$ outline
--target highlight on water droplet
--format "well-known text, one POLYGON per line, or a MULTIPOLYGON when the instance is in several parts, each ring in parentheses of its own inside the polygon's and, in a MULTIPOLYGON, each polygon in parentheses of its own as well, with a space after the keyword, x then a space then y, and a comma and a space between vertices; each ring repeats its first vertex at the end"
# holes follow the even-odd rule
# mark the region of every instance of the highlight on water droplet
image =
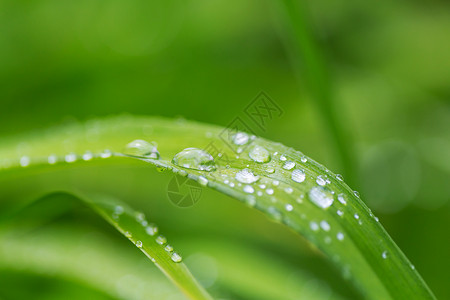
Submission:
POLYGON ((198 170, 205 171, 211 171, 215 170, 216 165, 214 159, 211 154, 203 150, 196 148, 186 148, 180 152, 175 155, 172 160, 172 163, 178 166, 185 168, 198 170))
POLYGON ((338 240, 342 241, 344 238, 344 234, 342 232, 338 232, 336 236, 338 240))
POLYGON ((326 188, 321 186, 317 187, 317 186, 310 189, 309 193, 309 197, 311 201, 312 202, 319 207, 324 209, 330 207, 333 203, 334 199, 332 193, 326 188))
POLYGON ((259 176, 253 174, 252 171, 246 168, 236 173, 236 177, 235 175, 236 180, 237 180, 242 183, 253 183, 259 180, 259 176))
POLYGON ((268 150, 261 146, 256 145, 251 149, 249 153, 249 157, 254 161, 258 163, 265 163, 269 162, 271 158, 270 154, 268 150))
POLYGON ((382 258, 385 259, 388 257, 388 252, 387 251, 383 251, 382 254, 382 258))
POLYGON ((317 184, 321 186, 325 186, 327 183, 326 179, 323 175, 319 175, 318 177, 317 175, 316 182, 317 184))
POLYGON ((290 204, 286 204, 285 207, 286 211, 290 211, 289 212, 293 210, 293 206, 290 204))
POLYGON ((138 139, 127 144, 124 151, 124 154, 141 157, 143 157, 155 159, 159 159, 160 155, 157 149, 157 144, 154 142, 148 142, 144 140, 138 139))

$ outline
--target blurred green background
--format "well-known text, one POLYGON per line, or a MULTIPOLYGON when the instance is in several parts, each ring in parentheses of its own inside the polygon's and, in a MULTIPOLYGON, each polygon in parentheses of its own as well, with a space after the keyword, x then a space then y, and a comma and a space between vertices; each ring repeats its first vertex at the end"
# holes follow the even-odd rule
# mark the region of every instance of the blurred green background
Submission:
MULTIPOLYGON (((284 110, 284 114, 271 120, 263 131, 252 124, 255 133, 298 149, 340 174, 345 167, 336 145, 330 137, 333 133, 311 90, 305 63, 296 64, 291 58, 299 55, 285 37, 290 34, 283 15, 274 1, 174 0, 156 1, 134 0, 81 0, 77 1, 57 0, 29 1, 1 0, 0 9, 0 138, 37 129, 122 113, 179 117, 225 126, 239 115, 260 91, 265 91, 284 110)), ((389 233, 414 264, 439 299, 450 299, 448 284, 450 261, 450 184, 450 4, 445 1, 334 1, 319 0, 304 2, 305 21, 330 76, 331 85, 322 87, 330 91, 332 112, 347 139, 341 142, 353 161, 348 179, 378 216, 389 233)), ((10 275, 11 284, 27 280, 33 282, 38 279, 10 275)), ((161 179, 153 172, 151 178, 165 184, 169 177, 161 179)), ((182 218, 191 211, 173 212, 182 218)), ((132 187, 130 183, 121 188, 124 194, 132 187)))

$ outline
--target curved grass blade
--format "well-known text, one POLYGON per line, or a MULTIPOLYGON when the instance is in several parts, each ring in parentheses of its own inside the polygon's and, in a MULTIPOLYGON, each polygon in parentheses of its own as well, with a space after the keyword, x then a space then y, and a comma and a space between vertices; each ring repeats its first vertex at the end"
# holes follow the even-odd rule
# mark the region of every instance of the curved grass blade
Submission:
MULTIPOLYGON (((39 206, 40 202, 47 200, 50 202, 56 198, 60 201, 73 201, 82 202, 92 209, 108 222, 127 238, 149 258, 186 296, 191 299, 212 299, 200 284, 196 281, 183 262, 181 257, 168 242, 166 237, 160 234, 158 227, 154 224, 147 221, 145 215, 141 212, 135 211, 122 202, 111 197, 103 195, 83 196, 77 196, 65 193, 55 193, 44 197, 32 203, 34 207, 39 206)), ((19 211, 15 211, 12 215, 16 219, 21 217, 21 211, 30 207, 26 206, 19 211)), ((11 214, 7 219, 11 219, 11 214)))
POLYGON ((228 129, 184 121, 175 122, 160 118, 142 118, 120 117, 95 122, 95 140, 88 134, 92 129, 92 124, 59 129, 45 138, 33 136, 26 139, 29 151, 25 156, 17 157, 17 149, 12 145, 25 138, 11 139, 8 146, 0 149, 0 157, 4 157, 5 175, 14 172, 25 175, 35 167, 39 169, 51 163, 60 162, 62 167, 71 165, 76 161, 84 160, 85 150, 100 151, 106 147, 110 150, 89 157, 113 158, 116 163, 137 159, 156 166, 170 170, 237 199, 262 211, 274 220, 285 224, 304 236, 321 250, 341 270, 344 277, 352 281, 365 297, 371 299, 387 299, 414 298, 433 299, 434 297, 418 273, 356 193, 344 183, 342 177, 332 172, 300 152, 286 146, 242 133, 238 136, 230 134, 228 129), (188 146, 210 151, 218 149, 214 156, 215 161, 212 168, 194 168, 203 160, 194 155, 193 161, 181 163, 173 159, 176 154, 188 146), (135 139, 157 141, 160 157, 139 156, 123 150, 126 144, 135 139), (67 144, 73 145, 71 149, 72 153, 67 154, 67 144))

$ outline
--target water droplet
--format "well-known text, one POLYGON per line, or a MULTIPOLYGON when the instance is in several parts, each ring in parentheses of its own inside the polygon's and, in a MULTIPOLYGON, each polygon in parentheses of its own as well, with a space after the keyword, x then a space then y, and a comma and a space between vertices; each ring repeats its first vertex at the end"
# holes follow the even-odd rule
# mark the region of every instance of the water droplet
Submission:
POLYGON ((378 222, 379 222, 379 218, 375 216, 374 217, 375 221, 378 222))
POLYGON ((88 161, 92 159, 93 158, 93 154, 91 152, 87 151, 82 155, 82 159, 85 161, 88 161))
POLYGON ((167 241, 166 237, 165 237, 161 235, 159 235, 155 240, 158 244, 163 245, 167 243, 167 241))
POLYGON ((138 240, 139 241, 136 241, 135 245, 139 248, 141 248, 143 244, 142 245, 142 241, 138 240))
POLYGON ((319 207, 323 208, 327 208, 332 205, 334 200, 333 196, 329 190, 323 187, 313 187, 309 192, 309 197, 312 202, 319 207))
POLYGON ((292 171, 291 178, 294 181, 300 183, 304 181, 306 177, 306 176, 303 170, 297 169, 296 169, 292 171))
POLYGON ((301 157, 301 162, 304 163, 306 163, 308 161, 306 157, 304 156, 301 157))
POLYGON ((196 148, 187 148, 176 154, 172 160, 172 163, 178 166, 190 169, 205 171, 213 171, 215 168, 215 162, 213 157, 207 152, 203 150, 196 148))
POLYGON ((158 228, 155 224, 151 224, 146 227, 146 231, 148 235, 153 236, 158 233, 158 228))
POLYGON ((339 194, 337 198, 339 202, 345 205, 347 204, 347 203, 345 199, 345 197, 343 193, 339 194))
POLYGON ((337 210, 337 214, 340 216, 343 216, 344 212, 340 210, 337 210))
POLYGON ((295 167, 296 163, 295 165, 295 162, 291 161, 286 161, 282 167, 282 168, 286 170, 290 170, 295 167))
POLYGON ((324 220, 320 222, 320 226, 324 231, 328 231, 330 230, 330 226, 328 222, 324 220))
POLYGON ((106 149, 101 153, 100 152, 100 157, 103 158, 108 158, 112 156, 112 152, 110 150, 106 149))
POLYGON ((57 156, 52 154, 53 155, 48 156, 48 159, 47 160, 49 164, 55 164, 57 161, 57 156))
POLYGON ((131 238, 132 236, 132 234, 128 231, 127 230, 124 234, 127 238, 131 238))
POLYGON ((249 153, 249 157, 254 161, 258 163, 265 163, 269 162, 271 158, 268 150, 261 146, 254 146, 250 151, 249 153))
POLYGON ((274 168, 270 167, 266 169, 266 172, 270 174, 273 174, 275 172, 274 168))
POLYGON ((171 258, 173 262, 178 263, 182 261, 182 257, 178 254, 179 253, 173 252, 171 256, 171 258))
POLYGON ((165 246, 164 250, 167 252, 172 252, 174 250, 172 246, 168 244, 168 245, 165 246))
POLYGON ((27 156, 22 156, 20 159, 20 166, 25 167, 29 165, 30 163, 30 158, 27 156))
POLYGON ((387 251, 383 251, 382 254, 382 258, 385 259, 388 257, 388 252, 387 251))
POLYGON ((243 145, 247 144, 249 140, 249 136, 246 133, 242 132, 238 132, 232 136, 232 140, 235 145, 243 145))
POLYGON ((67 163, 71 163, 76 161, 77 159, 77 157, 75 153, 70 153, 65 156, 65 160, 67 163))
POLYGON ((254 192, 254 188, 252 186, 248 185, 246 185, 246 187, 245 185, 243 189, 244 191, 244 192, 248 193, 252 193, 254 192))
POLYGON ((136 221, 140 223, 145 220, 145 216, 144 213, 140 212, 136 212, 135 215, 135 217, 136 221))
POLYGON ((412 263, 411 265, 411 269, 414 270, 415 270, 415 267, 412 263))
POLYGON ((270 188, 268 188, 267 190, 266 188, 266 192, 268 195, 272 195, 274 192, 274 190, 270 188))
POLYGON ((282 219, 282 215, 280 211, 276 208, 272 206, 271 206, 269 207, 268 207, 267 211, 270 216, 275 220, 280 221, 282 219))
POLYGON ((354 216, 355 219, 359 219, 359 215, 355 213, 354 216))
POLYGON ((286 204, 285 207, 286 211, 290 211, 289 212, 293 210, 293 206, 290 204, 286 204))
POLYGON ((359 192, 355 190, 354 192, 353 192, 356 197, 360 198, 360 196, 359 192))
POLYGON ((208 179, 203 176, 199 176, 198 179, 198 183, 203 186, 207 186, 208 182, 208 179))
POLYGON ((115 205, 114 212, 115 214, 120 215, 124 212, 124 208, 122 206, 118 205, 116 207, 115 205))
POLYGON ((277 186, 279 185, 279 181, 277 180, 273 180, 272 183, 272 185, 277 186))
POLYGON ((291 194, 293 191, 294 190, 290 187, 286 187, 285 190, 286 193, 291 194))
POLYGON ((151 142, 151 143, 144 140, 143 140, 138 139, 133 141, 126 145, 124 152, 124 154, 135 156, 150 158, 155 159, 159 159, 160 155, 157 149, 157 145, 155 142, 151 142))
POLYGON ((281 155, 280 158, 281 161, 286 161, 287 159, 285 155, 281 155))
POLYGON ((318 177, 317 175, 316 183, 321 186, 325 186, 327 183, 326 178, 323 177, 325 176, 320 175, 318 177))
POLYGON ((344 234, 342 232, 338 232, 336 236, 338 240, 342 241, 344 238, 344 234))
POLYGON ((310 225, 311 230, 315 231, 319 230, 319 225, 315 222, 311 221, 309 225, 310 225))
POLYGON ((336 174, 336 179, 340 180, 338 181, 343 181, 344 179, 342 175, 340 174, 336 174))
POLYGON ((236 179, 237 180, 242 183, 253 183, 259 180, 259 176, 254 175, 251 170, 250 170, 246 168, 238 172, 235 177, 236 179))
MULTIPOLYGON (((245 201, 245 202, 247 205, 252 207, 256 205, 256 198, 253 196, 248 196, 245 201)), ((263 194, 260 192, 259 192, 259 193, 263 194)))

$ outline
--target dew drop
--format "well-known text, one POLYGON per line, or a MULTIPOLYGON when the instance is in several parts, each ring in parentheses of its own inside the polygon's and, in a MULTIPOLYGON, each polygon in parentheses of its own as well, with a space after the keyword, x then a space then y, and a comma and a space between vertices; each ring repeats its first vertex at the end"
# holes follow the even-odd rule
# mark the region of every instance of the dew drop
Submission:
POLYGON ((301 157, 301 162, 304 163, 306 163, 308 161, 306 157, 304 156, 301 157))
POLYGON ((310 225, 311 230, 315 231, 319 230, 319 226, 316 222, 312 221, 311 221, 309 225, 310 225))
POLYGON ((334 200, 333 196, 329 190, 323 187, 313 187, 309 192, 309 197, 312 202, 319 207, 323 208, 327 208, 332 205, 334 200))
POLYGON ((246 168, 238 172, 235 177, 236 179, 237 180, 242 183, 253 183, 259 180, 259 176, 253 174, 252 171, 246 168))
POLYGON ((207 152, 203 150, 196 148, 187 148, 176 154, 172 160, 172 163, 178 166, 185 168, 198 170, 205 171, 213 171, 215 168, 215 162, 213 157, 207 152))
POLYGON ((272 183, 272 185, 277 186, 279 185, 279 181, 277 180, 273 180, 272 183))
POLYGON ((324 220, 320 222, 320 226, 324 231, 328 231, 330 230, 330 226, 328 222, 324 220))
POLYGON ((166 237, 165 237, 161 235, 159 235, 155 240, 158 244, 163 245, 167 243, 167 241, 166 237))
POLYGON ((249 157, 254 161, 258 163, 265 163, 269 162, 271 158, 268 150, 261 146, 254 146, 250 151, 249 153, 249 157))
POLYGON ((286 204, 285 207, 286 211, 290 211, 289 212, 293 210, 293 206, 290 204, 286 204))
POLYGON ((182 261, 182 257, 178 254, 179 253, 173 252, 171 256, 171 258, 173 262, 178 263, 182 261))
POLYGON ((382 258, 385 259, 388 257, 388 252, 387 251, 383 251, 382 254, 382 258))
POLYGON ((238 132, 232 136, 232 140, 235 145, 244 145, 248 143, 249 139, 249 135, 243 132, 238 132))
POLYGON ((344 238, 344 234, 342 232, 338 232, 336 236, 338 240, 342 241, 344 238))
POLYGON ((124 234, 127 238, 131 238, 132 236, 132 234, 128 231, 127 230, 124 234))
POLYGON ((269 169, 268 167, 265 171, 270 174, 273 174, 275 172, 274 168, 269 167, 269 169))
POLYGON ((174 250, 172 246, 168 244, 168 245, 165 246, 164 250, 167 252, 172 252, 174 250))
POLYGON ((65 160, 67 163, 71 163, 76 161, 77 159, 77 157, 75 153, 70 153, 65 156, 65 160))
POLYGON ((199 176, 198 179, 198 183, 203 186, 207 186, 208 182, 209 182, 208 179, 203 176, 199 176))
POLYGON ((266 192, 268 195, 272 195, 274 192, 274 190, 272 188, 268 188, 267 190, 266 188, 266 192))
POLYGON ((286 170, 290 170, 294 168, 296 164, 294 163, 296 162, 290 161, 286 161, 282 167, 282 168, 286 170))
POLYGON ((285 155, 281 155, 280 158, 281 161, 286 161, 287 159, 285 155))
POLYGON ((340 174, 336 174, 336 179, 340 180, 338 181, 343 181, 344 179, 342 175, 340 174))
POLYGON ((158 233, 158 228, 155 224, 151 224, 146 227, 146 233, 151 236, 153 236, 158 233))
POLYGON ((347 204, 347 203, 345 199, 345 197, 343 193, 339 194, 337 198, 339 202, 345 205, 347 204))
POLYGON ((296 170, 293 170, 291 175, 291 179, 296 182, 299 183, 303 182, 305 180, 306 176, 303 170, 298 169, 294 169, 296 170))
POLYGON ((250 193, 250 194, 254 192, 254 188, 252 186, 248 185, 244 186, 243 190, 245 191, 243 192, 249 193, 250 193))
POLYGON ((25 167, 29 165, 30 163, 30 158, 27 156, 22 156, 20 159, 20 165, 21 167, 25 167))
POLYGON ((82 155, 82 159, 85 161, 88 161, 92 159, 93 158, 93 154, 91 152, 87 151, 82 155))
POLYGON ((286 193, 291 194, 293 192, 293 188, 289 187, 286 187, 285 190, 286 193))
POLYGON ((358 220, 359 219, 359 215, 355 213, 354 216, 354 218, 358 220))
POLYGON ((49 164, 53 165, 54 164, 57 162, 57 156, 52 154, 53 155, 49 155, 47 160, 49 164))
POLYGON ((359 192, 355 190, 354 192, 353 192, 356 197, 360 198, 360 196, 359 192))
POLYGON ((101 153, 100 152, 100 157, 103 158, 108 158, 112 156, 112 152, 110 150, 106 149, 101 153))
POLYGON ((272 206, 271 206, 269 207, 268 207, 267 211, 270 216, 275 220, 280 221, 282 219, 282 215, 280 211, 276 208, 272 206))
POLYGON ((160 155, 157 149, 157 144, 154 142, 148 142, 144 140, 138 139, 133 141, 126 145, 124 152, 124 154, 135 156, 150 158, 155 159, 159 159, 160 155))
POLYGON ((340 210, 337 210, 337 214, 340 216, 343 216, 344 212, 340 210))
POLYGON ((139 241, 136 241, 135 245, 139 248, 141 248, 143 244, 142 241, 138 240, 139 241))
POLYGON ((325 176, 320 175, 318 177, 317 175, 316 182, 317 184, 321 186, 325 186, 327 183, 326 178, 323 177, 325 176))

